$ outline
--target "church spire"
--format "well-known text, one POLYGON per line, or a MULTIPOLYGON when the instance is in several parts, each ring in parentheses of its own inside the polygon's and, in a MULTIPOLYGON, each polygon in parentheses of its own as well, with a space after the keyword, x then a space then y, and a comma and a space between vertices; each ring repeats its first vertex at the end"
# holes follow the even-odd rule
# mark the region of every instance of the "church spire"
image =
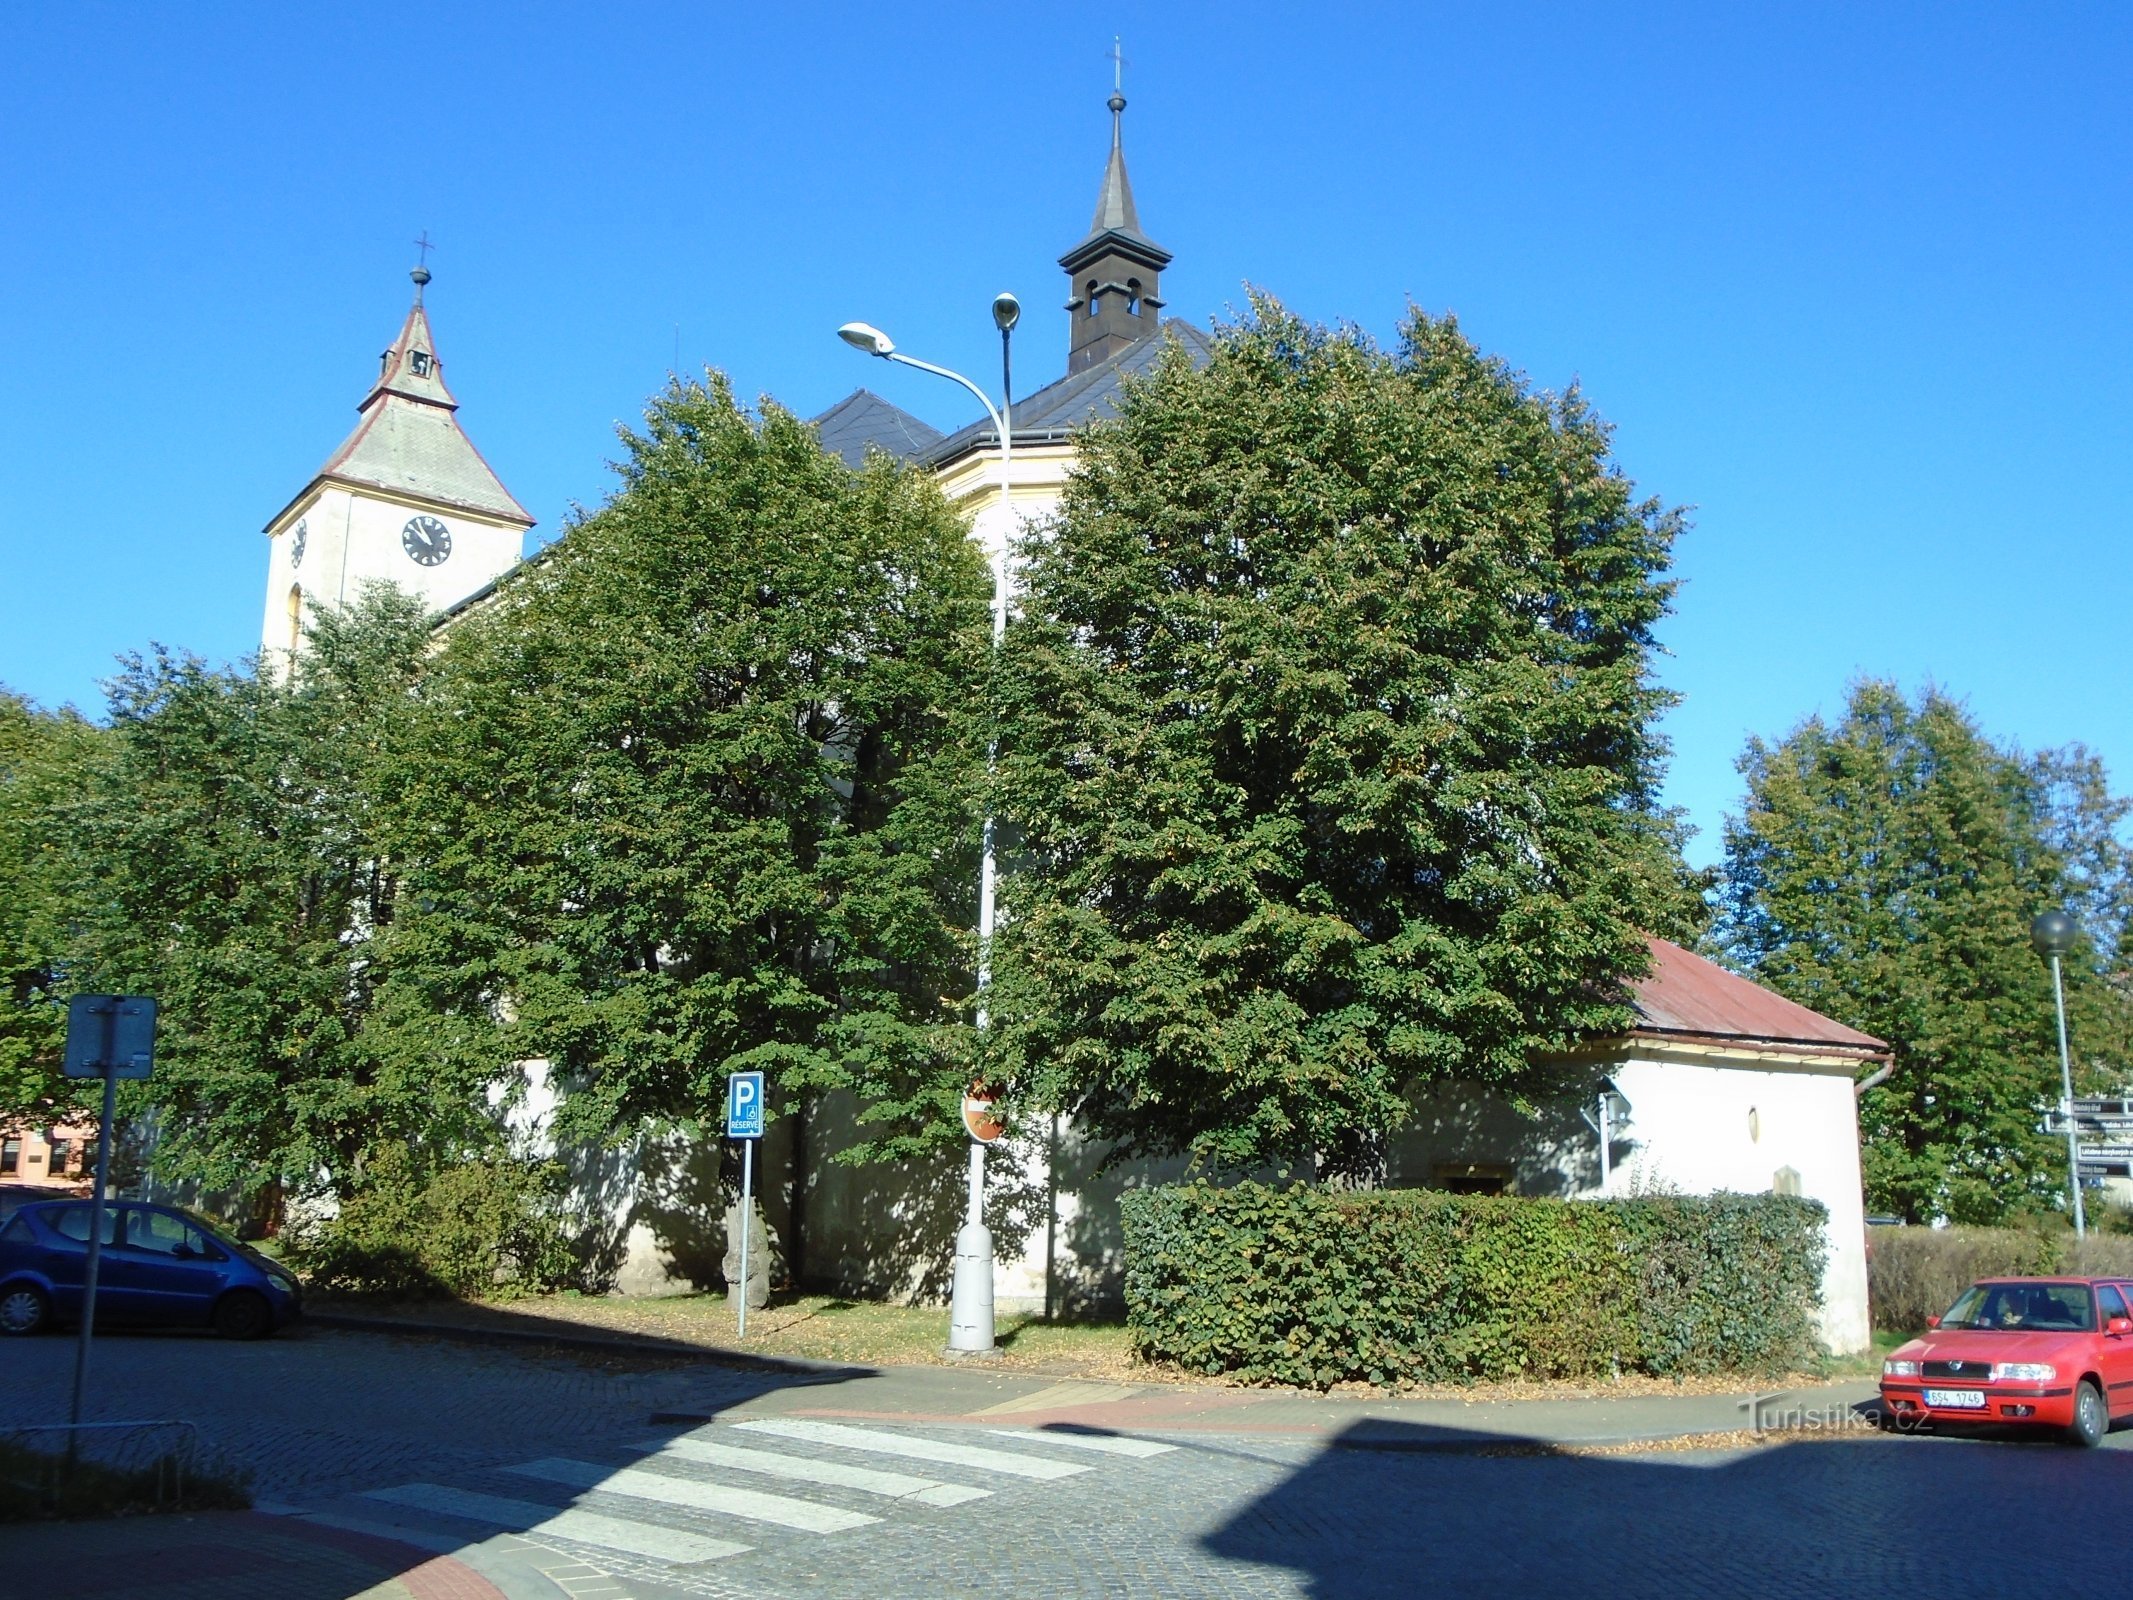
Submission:
POLYGON ((387 393, 449 410, 457 410, 457 403, 444 382, 424 304, 424 290, 433 277, 425 265, 419 265, 409 273, 414 286, 413 302, 397 339, 382 353, 380 375, 359 406, 359 411, 367 411, 387 393))
POLYGON ((1122 115, 1127 103, 1122 93, 1115 90, 1106 103, 1112 114, 1112 140, 1110 154, 1091 229, 1093 235, 1119 230, 1140 237, 1139 221, 1122 150, 1122 115))
MULTIPOLYGON (((382 354, 380 374, 359 405, 360 421, 298 499, 269 528, 276 528, 325 483, 337 484, 359 494, 374 490, 451 513, 465 512, 495 524, 523 530, 535 521, 506 489, 466 435, 456 415, 459 403, 444 382, 423 298, 432 276, 425 264, 410 271, 415 294, 398 336, 382 354)), ((508 557, 518 558, 515 544, 508 557)))
POLYGON ((1087 369, 1157 331, 1161 307, 1157 276, 1173 257, 1142 232, 1123 153, 1122 116, 1127 103, 1118 77, 1119 58, 1114 47, 1114 89, 1107 102, 1112 118, 1111 148, 1089 235, 1059 259, 1070 279, 1070 374, 1087 369))

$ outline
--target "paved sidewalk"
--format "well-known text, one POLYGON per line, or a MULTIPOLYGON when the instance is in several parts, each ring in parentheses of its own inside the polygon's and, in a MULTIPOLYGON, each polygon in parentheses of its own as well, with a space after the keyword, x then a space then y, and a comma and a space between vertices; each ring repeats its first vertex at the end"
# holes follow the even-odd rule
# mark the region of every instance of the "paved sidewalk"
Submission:
POLYGON ((983 1365, 856 1367, 781 1357, 755 1358, 637 1336, 551 1337, 338 1313, 320 1320, 324 1326, 388 1336, 435 1338, 478 1345, 544 1345, 629 1355, 696 1356, 706 1369, 761 1373, 790 1381, 726 1404, 713 1394, 700 1409, 673 1411, 674 1420, 703 1421, 761 1416, 810 1416, 998 1426, 1004 1419, 1023 1426, 1061 1425, 1132 1430, 1239 1432, 1300 1437, 1340 1435, 1344 1444, 1399 1442, 1410 1448, 1416 1428, 1442 1430, 1446 1445, 1504 1443, 1591 1445, 1660 1441, 1795 1423, 1830 1429, 1844 1413, 1875 1398, 1876 1385, 1868 1378, 1774 1390, 1745 1381, 1722 1393, 1640 1393, 1512 1400, 1381 1397, 1173 1382, 1135 1383, 1053 1378, 983 1365))
POLYGON ((885 1368, 830 1385, 770 1390, 716 1409, 676 1414, 675 1421, 737 1420, 763 1416, 806 1416, 982 1426, 1073 1427, 1124 1432, 1215 1433, 1333 1439, 1347 1446, 1489 1448, 1511 1444, 1579 1446, 1657 1442, 1757 1428, 1838 1428, 1876 1396, 1873 1383, 1859 1381, 1775 1391, 1606 1396, 1512 1400, 1374 1397, 1168 1384, 1115 1384, 938 1368, 885 1368))

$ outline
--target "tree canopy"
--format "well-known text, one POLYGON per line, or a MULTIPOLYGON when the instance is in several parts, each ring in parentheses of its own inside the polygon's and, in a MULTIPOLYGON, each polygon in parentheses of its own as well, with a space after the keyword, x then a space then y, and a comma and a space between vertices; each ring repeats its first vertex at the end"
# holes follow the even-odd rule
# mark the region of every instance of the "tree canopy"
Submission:
POLYGON ((1218 1165, 1315 1161, 1324 1173, 1369 1172, 1380 1137, 1403 1122, 1411 1085, 1450 1077, 1518 1087, 1541 1055, 1628 1023, 1624 978, 1645 970, 1645 932, 1681 932, 1697 914, 1667 818, 1652 801, 1664 749, 1652 723, 1668 698, 1651 680, 1652 631, 1672 593, 1665 573, 1680 517, 1634 491, 1609 460, 1607 431, 1577 393, 1542 395, 1473 347, 1452 322, 1412 313, 1390 354, 1353 332, 1315 329, 1263 298, 1200 371, 1177 349, 1087 435, 1059 517, 1023 548, 1023 603, 1007 637, 998 695, 999 802, 1021 841, 1006 888, 991 1072, 1131 1151, 1192 1152, 1218 1165))
POLYGON ((69 910, 74 987, 157 995, 161 1006, 156 1076, 142 1097, 156 1107, 160 1168, 231 1193, 282 1180, 342 1187, 356 1176, 365 1153, 380 1143, 416 1143, 449 1152, 455 1141, 482 1140, 478 1094, 493 1060, 467 1056, 459 1041, 396 982, 396 943, 403 906, 384 819, 392 761, 419 706, 428 618, 409 598, 381 589, 350 608, 313 617, 302 663, 292 675, 249 665, 228 671, 164 651, 126 659, 110 686, 110 726, 76 793, 59 809, 71 862, 69 910))
POLYGON ((72 712, 48 713, 0 687, 0 1126, 47 1120, 82 1103, 81 1089, 59 1075, 68 995, 74 991, 69 975, 71 871, 63 813, 93 757, 96 730, 72 712))
POLYGON ((836 1086, 856 1090, 877 1123, 868 1153, 895 1153, 948 1137, 966 1074, 952 1028, 970 981, 969 927, 976 875, 978 728, 989 588, 982 559, 929 479, 879 458, 857 475, 823 451, 810 428, 774 405, 751 417, 718 379, 674 385, 650 402, 642 431, 625 431, 618 491, 451 632, 397 805, 396 849, 424 911, 422 968, 435 1005, 494 1031, 504 1056, 547 1060, 564 1092, 563 1126, 595 1138, 712 1115, 730 1070, 765 1069, 780 1099, 836 1086))
POLYGON ((2065 1143, 2038 1133, 2041 1112, 2060 1097, 2050 977, 2027 940, 2036 913, 2060 905, 2076 915, 2086 942, 2064 965, 2072 1035, 2080 1075, 2105 1088, 2123 1087, 2133 1026, 2126 991, 2110 981, 2133 890, 2118 830, 2128 804, 2110 795, 2100 763, 2080 748, 2028 754, 1990 742, 1961 703, 1930 687, 1913 702, 1887 681, 1856 684, 1840 720, 1809 719, 1776 743, 1752 739, 1739 765, 1749 785, 1743 814, 1728 822, 1719 944, 1736 963, 1781 993, 1889 1042, 1894 1072, 1861 1101, 1865 1173, 1871 1206, 1916 1221, 1993 1222, 2064 1197, 2065 1143))

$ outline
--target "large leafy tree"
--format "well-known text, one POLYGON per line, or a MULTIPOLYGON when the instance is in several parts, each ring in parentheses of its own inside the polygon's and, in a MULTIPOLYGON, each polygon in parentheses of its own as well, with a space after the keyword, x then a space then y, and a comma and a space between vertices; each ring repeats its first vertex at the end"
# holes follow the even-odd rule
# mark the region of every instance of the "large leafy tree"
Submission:
POLYGON ((1840 720, 1809 719, 1777 742, 1752 739, 1739 765, 1748 782, 1745 810, 1728 824, 1720 943, 1735 961, 1780 992, 1889 1042, 1894 1071, 1861 1101, 1870 1204, 1914 1221, 1988 1222, 2057 1202, 2065 1187, 2065 1145, 2038 1133, 2040 1114, 2060 1093, 2048 975, 2027 942, 2035 913, 2060 904, 2075 912, 2087 941, 2065 965, 2072 1034, 2085 1079, 2122 1088, 2133 1034, 2125 992, 2109 981, 2133 886, 2119 832, 2128 807, 2110 794, 2101 765, 2079 748, 2031 755, 1990 742, 1961 704, 1930 688, 1913 703, 1893 684, 1869 680, 1855 686, 1840 720))
POLYGON ((65 1000, 74 987, 69 975, 71 875, 62 809, 90 767, 96 730, 73 712, 49 713, 0 688, 0 1125, 45 1119, 82 1103, 81 1086, 65 1081, 58 1071, 65 1029, 65 1000))
POLYGON ((347 610, 315 617, 296 673, 217 668, 163 651, 126 660, 110 686, 110 720, 93 773, 57 811, 70 845, 76 986, 152 994, 162 1002, 156 1075, 137 1103, 153 1107, 158 1167, 229 1193, 283 1183, 348 1188, 376 1144, 481 1142, 480 1087, 494 1060, 471 1056, 451 1030, 425 1013, 420 994, 395 987, 393 946, 401 905, 394 859, 379 824, 396 753, 417 703, 429 624, 415 602, 385 589, 347 610))
POLYGON ((1200 371, 1176 351, 1087 437, 1060 516, 1026 550, 1025 600, 1006 643, 999 695, 1000 795, 1023 852, 1008 885, 990 1071, 1130 1151, 1194 1153, 1219 1166, 1284 1160, 1367 1177, 1418 1083, 1454 1077, 1517 1088, 1542 1054, 1629 1021, 1621 979, 1645 970, 1645 932, 1680 931, 1696 909, 1653 790, 1662 756, 1650 660, 1677 516, 1638 496, 1609 460, 1608 432, 1577 394, 1542 395, 1471 345, 1452 321, 1411 314, 1390 354, 1351 332, 1327 333, 1261 298, 1200 371))
POLYGON ((719 379, 675 385, 651 402, 642 431, 625 431, 619 490, 451 633, 397 807, 396 847, 421 906, 419 970, 440 1011, 491 1030, 503 1055, 548 1060, 564 1093, 561 1128, 587 1138, 708 1117, 731 1069, 766 1069, 782 1102, 827 1087, 854 1089, 877 1121, 868 1153, 901 1153, 945 1134, 968 1067, 959 1058, 954 1003, 966 990, 977 827, 975 716, 984 659, 988 587, 982 561, 929 480, 880 460, 856 475, 821 449, 810 428, 774 405, 751 417, 719 379))

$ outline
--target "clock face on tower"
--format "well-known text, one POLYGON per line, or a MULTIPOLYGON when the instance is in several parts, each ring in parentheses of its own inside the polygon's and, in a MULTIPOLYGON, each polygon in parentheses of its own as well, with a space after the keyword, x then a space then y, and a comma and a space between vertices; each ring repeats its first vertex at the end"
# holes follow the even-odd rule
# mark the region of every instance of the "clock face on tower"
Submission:
POLYGON ((308 529, 307 521, 300 521, 293 530, 291 550, 292 567, 300 567, 306 549, 308 529))
POLYGON ((439 565, 449 557, 452 547, 450 530, 440 521, 431 516, 419 515, 409 520, 402 530, 402 544, 408 555, 418 564, 427 567, 439 565))

